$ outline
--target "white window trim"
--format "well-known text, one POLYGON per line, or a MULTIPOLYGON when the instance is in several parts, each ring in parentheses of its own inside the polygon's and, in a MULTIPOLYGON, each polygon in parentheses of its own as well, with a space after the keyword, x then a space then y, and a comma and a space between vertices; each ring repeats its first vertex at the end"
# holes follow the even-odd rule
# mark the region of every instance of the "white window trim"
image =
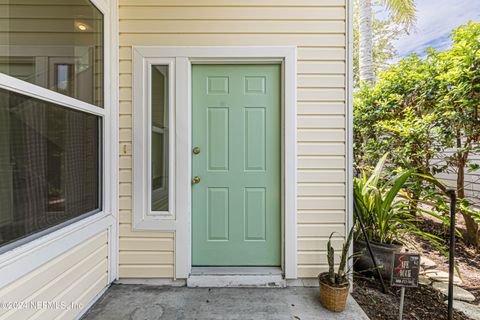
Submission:
MULTIPOLYGON (((103 119, 102 134, 103 140, 101 153, 102 161, 102 187, 101 202, 103 210, 99 212, 75 222, 0 254, 0 268, 4 277, 0 277, 0 287, 6 286, 23 276, 33 271, 45 263, 75 247, 96 234, 103 231, 108 231, 109 238, 109 265, 108 270, 110 283, 118 278, 118 116, 118 106, 116 102, 118 98, 118 37, 116 33, 118 29, 118 0, 90 0, 102 13, 104 17, 104 102, 103 108, 78 100, 4 74, 0 73, 0 88, 15 92, 45 101, 98 116, 103 119)), ((17 46, 10 52, 21 54, 17 46)), ((65 47, 59 47, 60 55, 64 51, 65 47)), ((0 51, 5 50, 6 46, 1 46, 0 51)))
POLYGON ((175 108, 175 58, 155 58, 145 59, 134 57, 134 64, 133 69, 135 79, 133 83, 133 135, 133 206, 133 230, 172 230, 175 214, 175 108), (151 211, 152 186, 151 181, 151 135, 151 68, 156 65, 168 66, 168 90, 169 142, 168 174, 169 192, 168 197, 169 211, 151 211))
POLYGON ((0 88, 44 101, 56 104, 69 108, 98 116, 102 118, 106 116, 107 110, 85 102, 56 92, 22 80, 13 77, 2 73, 0 73, 0 88))
MULTIPOLYGON (((176 170, 175 174, 176 186, 176 214, 174 220, 158 220, 156 231, 175 231, 175 278, 188 278, 191 271, 191 64, 199 63, 282 63, 282 182, 282 192, 283 196, 282 207, 282 266, 286 279, 297 279, 296 183, 297 179, 296 133, 296 47, 291 46, 283 47, 237 47, 233 46, 221 47, 217 46, 207 47, 167 47, 157 46, 153 47, 135 46, 132 50, 133 63, 134 107, 134 114, 137 110, 136 101, 145 99, 137 95, 142 93, 140 86, 143 82, 143 75, 139 73, 144 67, 145 61, 161 58, 175 59, 175 129, 176 170)), ((135 168, 137 162, 134 157, 134 172, 139 169, 135 168)), ((134 195, 138 192, 134 183, 134 195)))

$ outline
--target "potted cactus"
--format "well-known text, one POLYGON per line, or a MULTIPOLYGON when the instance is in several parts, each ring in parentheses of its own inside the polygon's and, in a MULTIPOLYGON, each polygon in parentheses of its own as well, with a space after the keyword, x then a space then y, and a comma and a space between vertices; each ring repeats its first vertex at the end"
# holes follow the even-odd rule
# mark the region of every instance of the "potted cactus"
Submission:
POLYGON ((346 270, 349 250, 352 241, 353 233, 353 227, 348 234, 347 241, 343 244, 339 266, 337 272, 335 272, 335 251, 331 244, 331 239, 334 233, 330 235, 327 245, 327 255, 329 270, 328 272, 320 273, 318 277, 320 288, 320 303, 327 309, 334 312, 340 312, 344 311, 350 285, 350 272, 346 270))

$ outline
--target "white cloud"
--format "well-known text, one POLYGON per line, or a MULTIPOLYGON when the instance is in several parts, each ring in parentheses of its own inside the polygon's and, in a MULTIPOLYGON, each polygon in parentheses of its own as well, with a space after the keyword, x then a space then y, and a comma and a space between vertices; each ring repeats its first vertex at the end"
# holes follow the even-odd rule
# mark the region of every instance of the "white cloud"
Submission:
POLYGON ((403 36, 393 43, 400 55, 405 56, 415 52, 421 54, 427 47, 433 47, 441 50, 447 48, 451 42, 448 36, 453 29, 471 20, 478 22, 480 21, 480 0, 416 0, 417 10, 417 21, 415 29, 408 35, 403 36))

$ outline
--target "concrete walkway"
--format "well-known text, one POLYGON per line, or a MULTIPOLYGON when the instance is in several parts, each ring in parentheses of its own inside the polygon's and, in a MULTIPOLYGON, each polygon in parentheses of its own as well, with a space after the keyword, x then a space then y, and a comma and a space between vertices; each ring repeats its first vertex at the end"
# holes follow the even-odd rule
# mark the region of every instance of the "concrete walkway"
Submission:
POLYGON ((140 285, 113 285, 86 314, 82 319, 87 320, 146 320, 169 319, 249 319, 262 320, 273 319, 277 320, 290 319, 305 320, 316 319, 350 319, 360 320, 368 318, 353 298, 349 297, 346 311, 342 313, 333 313, 326 310, 321 306, 318 300, 319 288, 290 287, 282 289, 266 288, 202 288, 168 287, 140 285))

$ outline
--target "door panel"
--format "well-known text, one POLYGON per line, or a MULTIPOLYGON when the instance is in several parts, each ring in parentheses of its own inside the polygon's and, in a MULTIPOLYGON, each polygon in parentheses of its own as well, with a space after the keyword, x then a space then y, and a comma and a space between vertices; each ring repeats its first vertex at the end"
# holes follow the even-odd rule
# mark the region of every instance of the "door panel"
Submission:
POLYGON ((192 250, 193 266, 280 266, 281 259, 281 190, 280 123, 281 119, 280 100, 280 65, 194 65, 192 69, 192 151, 195 146, 201 150, 198 154, 192 153, 192 174, 200 178, 199 183, 192 185, 192 250))
POLYGON ((217 108, 207 107, 207 124, 206 124, 208 132, 207 142, 208 160, 208 171, 228 171, 229 157, 229 108, 217 108))

